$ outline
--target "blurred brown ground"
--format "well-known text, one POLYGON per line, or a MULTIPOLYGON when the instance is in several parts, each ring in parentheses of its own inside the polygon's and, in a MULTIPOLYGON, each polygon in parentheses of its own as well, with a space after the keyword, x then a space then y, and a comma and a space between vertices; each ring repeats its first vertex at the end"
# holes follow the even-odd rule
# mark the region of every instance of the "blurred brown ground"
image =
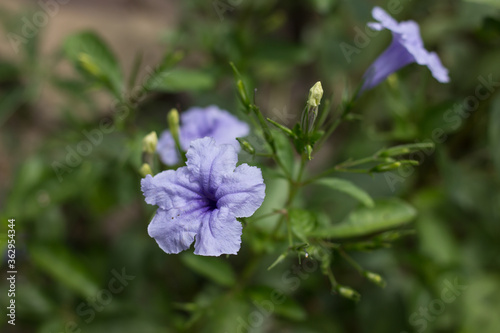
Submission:
MULTIPOLYGON (((165 49, 165 45, 161 40, 162 33, 176 25, 176 5, 175 1, 149 0, 70 0, 65 4, 60 4, 57 14, 49 18, 47 25, 39 29, 40 51, 42 64, 59 50, 66 37, 79 31, 92 30, 102 37, 110 46, 117 57, 125 75, 129 73, 137 53, 142 53, 143 62, 139 73, 140 77, 157 64, 165 49)), ((17 144, 14 157, 8 149, 5 142, 0 142, 0 190, 7 188, 12 181, 13 167, 38 147, 44 134, 44 129, 59 118, 59 94, 47 84, 43 84, 39 96, 33 106, 36 126, 16 128, 16 137, 11 139, 17 144)), ((38 1, 18 0, 0 0, 0 10, 7 12, 9 16, 19 16, 20 21, 25 15, 30 21, 33 14, 42 10, 38 1)), ((0 58, 19 62, 20 56, 15 53, 7 38, 7 32, 0 24, 0 58)), ((99 108, 104 113, 112 102, 105 94, 95 90, 93 99, 98 102, 99 108)), ((62 62, 59 67, 46 69, 66 76, 72 76, 73 72, 68 63, 62 62)), ((56 0, 38 0, 51 2, 56 0)), ((78 114, 79 110, 73 110, 78 114)))

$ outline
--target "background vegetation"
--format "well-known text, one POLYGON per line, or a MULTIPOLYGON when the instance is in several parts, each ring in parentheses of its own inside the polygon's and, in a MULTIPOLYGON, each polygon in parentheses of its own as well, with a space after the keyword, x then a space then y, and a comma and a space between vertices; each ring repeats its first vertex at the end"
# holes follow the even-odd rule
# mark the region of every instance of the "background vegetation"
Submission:
MULTIPOLYGON (((156 32, 164 57, 150 66, 139 59, 147 57, 141 48, 130 44, 126 50, 114 50, 107 39, 89 30, 70 34, 51 52, 42 51, 44 25, 36 29, 39 33, 18 43, 18 53, 8 37, 0 55, 0 189, 1 211, 0 244, 5 254, 8 218, 16 218, 17 326, 7 325, 8 316, 0 316, 2 332, 217 332, 246 332, 246 327, 255 326, 255 332, 499 332, 500 321, 500 87, 500 7, 495 0, 431 1, 310 1, 236 1, 185 1, 172 5, 176 23, 156 32), (140 190, 141 140, 147 132, 165 130, 167 110, 217 104, 244 119, 229 61, 236 63, 248 87, 258 88, 254 99, 268 117, 291 126, 299 120, 309 88, 319 80, 335 106, 340 103, 343 90, 353 91, 367 67, 390 42, 389 31, 372 38, 364 34, 374 4, 389 10, 396 3, 395 19, 418 21, 427 48, 436 51, 450 72, 451 82, 445 85, 435 81, 428 70, 415 64, 403 69, 380 86, 364 95, 356 106, 354 120, 343 124, 316 156, 308 172, 312 175, 349 158, 359 159, 390 145, 434 141, 437 146, 419 154, 420 166, 376 175, 342 175, 378 199, 396 196, 409 202, 419 213, 405 229, 415 231, 395 241, 391 247, 350 253, 367 270, 379 273, 387 282, 385 289, 369 282, 341 258, 333 258, 332 268, 336 278, 362 294, 359 303, 331 293, 329 282, 318 267, 303 266, 293 254, 269 271, 281 248, 281 243, 270 242, 256 232, 244 232, 241 253, 227 258, 200 258, 190 254, 166 255, 147 234, 147 226, 155 210, 145 204, 140 190), (95 131, 100 131, 103 139, 78 159, 71 153, 95 131), (115 294, 109 282, 123 271, 134 277, 115 294), (284 302, 273 302, 273 312, 265 311, 273 290, 281 289, 286 295, 284 302), (467 287, 463 290, 455 289, 454 298, 443 298, 451 283, 467 287), (348 58, 341 48, 347 44, 357 49, 348 58), (122 64, 122 51, 134 60, 122 64), (82 51, 92 55, 92 59, 81 58, 82 51), (478 89, 486 80, 494 83, 478 89), (115 128, 106 132, 109 123, 115 128)), ((316 185, 297 198, 302 207, 327 214, 332 222, 341 221, 359 202, 316 185)), ((250 161, 266 169, 267 197, 261 213, 283 206, 286 181, 272 176, 273 164, 242 153, 239 161, 250 161)), ((0 9, 4 36, 11 32, 23 37, 23 26, 43 9, 35 4, 20 11, 0 9)), ((3 310, 8 303, 6 279, 0 281, 0 300, 3 310)), ((141 27, 121 21, 120 34, 128 34, 141 27)), ((263 230, 277 222, 273 217, 258 221, 263 230)), ((2 271, 7 271, 6 253, 2 262, 2 271)), ((59 16, 71 5, 60 5, 59 16)))

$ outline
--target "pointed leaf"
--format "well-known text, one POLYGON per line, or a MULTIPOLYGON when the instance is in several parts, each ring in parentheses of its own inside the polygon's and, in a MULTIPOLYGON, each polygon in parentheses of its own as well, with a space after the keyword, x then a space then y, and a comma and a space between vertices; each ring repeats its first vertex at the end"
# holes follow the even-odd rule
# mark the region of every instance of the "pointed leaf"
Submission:
POLYGON ((495 167, 497 172, 497 176, 500 178, 500 98, 496 98, 490 111, 489 130, 488 128, 491 153, 495 167))
POLYGON ((156 72, 149 78, 146 84, 146 89, 152 91, 174 92, 207 90, 212 88, 216 84, 213 76, 203 71, 179 68, 171 70, 156 72))
POLYGON ((326 186, 333 189, 347 194, 356 199, 368 207, 374 207, 374 201, 368 193, 351 182, 347 180, 336 178, 325 178, 323 179, 318 179, 315 183, 326 186))
POLYGON ((308 243, 306 235, 312 232, 316 228, 317 224, 317 220, 316 216, 311 212, 303 209, 296 208, 290 209, 288 213, 292 230, 296 236, 304 242, 308 243))
POLYGON ((249 297, 257 308, 274 313, 280 316, 291 320, 300 321, 306 319, 307 315, 306 311, 301 306, 301 305, 278 289, 271 288, 267 286, 259 286, 250 288, 247 292, 249 297))
POLYGON ((342 222, 324 229, 313 231, 310 236, 326 238, 342 238, 359 237, 397 227, 401 226, 413 220, 416 216, 416 210, 410 204, 396 198, 378 201, 373 208, 362 207, 355 210, 348 215, 342 222))
POLYGON ((221 285, 226 286, 231 286, 235 284, 236 278, 231 266, 225 261, 221 258, 198 256, 190 253, 186 253, 181 255, 181 259, 184 264, 197 273, 221 285))
POLYGON ((30 255, 36 265, 42 270, 53 277, 56 281, 61 283, 72 289, 84 297, 94 297, 98 291, 98 288, 94 281, 90 278, 90 275, 86 269, 79 264, 80 260, 61 248, 54 248, 38 246, 30 249, 30 255))
POLYGON ((92 78, 110 90, 116 97, 120 99, 123 91, 123 84, 122 73, 120 69, 116 58, 107 45, 101 38, 92 32, 83 32, 71 36, 65 40, 63 47, 65 54, 74 65, 85 75, 92 78))

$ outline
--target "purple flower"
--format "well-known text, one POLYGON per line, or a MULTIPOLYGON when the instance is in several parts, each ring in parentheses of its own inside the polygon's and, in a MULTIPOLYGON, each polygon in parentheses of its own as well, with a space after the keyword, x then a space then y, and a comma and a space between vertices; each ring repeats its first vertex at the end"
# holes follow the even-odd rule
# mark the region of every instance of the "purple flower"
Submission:
POLYGON ((235 217, 249 217, 259 208, 265 198, 265 187, 260 169, 246 164, 236 167, 237 153, 231 144, 219 145, 211 138, 204 138, 193 141, 187 152, 187 166, 172 170, 163 171, 155 176, 148 175, 140 182, 147 204, 157 205, 158 209, 148 228, 149 235, 155 239, 162 250, 168 253, 178 253, 189 248, 195 240, 195 254, 209 256, 218 256, 222 254, 236 254, 240 248, 242 227, 235 217))
POLYGON ((439 58, 435 52, 429 52, 425 49, 421 38, 418 24, 413 21, 404 21, 399 23, 383 10, 379 7, 373 7, 372 16, 380 22, 367 23, 369 27, 375 30, 379 30, 387 29, 391 31, 393 36, 392 44, 379 56, 366 72, 363 77, 364 83, 360 91, 360 93, 376 86, 384 80, 391 74, 409 64, 416 62, 421 65, 426 65, 430 70, 433 76, 440 82, 444 83, 449 82, 448 71, 442 64, 439 58))
MULTIPOLYGON (((240 121, 228 112, 220 109, 216 106, 209 106, 205 108, 194 107, 181 114, 181 123, 179 137, 181 148, 185 151, 189 148, 191 141, 206 137, 210 137, 216 140, 217 144, 230 144, 239 152, 240 146, 236 138, 248 135, 249 131, 249 126, 245 123, 240 121)), ((167 165, 174 165, 180 162, 180 158, 176 149, 174 140, 169 130, 167 130, 161 134, 157 147, 157 151, 163 163, 167 165)))

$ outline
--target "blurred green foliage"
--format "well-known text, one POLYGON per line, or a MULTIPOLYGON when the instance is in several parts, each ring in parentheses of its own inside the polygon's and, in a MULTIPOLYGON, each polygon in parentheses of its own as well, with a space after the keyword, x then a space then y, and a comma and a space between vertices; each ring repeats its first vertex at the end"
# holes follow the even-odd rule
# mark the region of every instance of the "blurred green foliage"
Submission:
MULTIPOLYGON (((153 129, 159 133, 167 127, 165 115, 172 107, 214 104, 243 115, 229 62, 234 62, 248 87, 257 87, 254 99, 266 116, 288 126, 299 120, 309 87, 319 80, 335 105, 340 104, 342 91, 354 89, 364 71, 391 40, 388 31, 369 39, 361 37, 374 3, 362 0, 350 1, 325 0, 303 1, 260 0, 256 1, 185 1, 178 4, 178 26, 161 33, 166 55, 158 66, 144 77, 135 76, 142 64, 139 51, 133 68, 126 72, 104 39, 90 31, 70 35, 55 54, 41 55, 38 37, 26 39, 15 58, 0 54, 0 113, 2 164, 0 245, 5 248, 8 218, 16 218, 17 319, 15 328, 7 323, 8 317, 0 316, 0 324, 4 332, 240 332, 295 332, 499 332, 500 297, 500 97, 497 84, 485 85, 484 81, 500 82, 500 10, 496 1, 396 1, 401 11, 394 15, 398 20, 413 19, 419 22, 427 49, 436 50, 450 71, 451 83, 445 86, 434 81, 427 69, 412 64, 360 99, 350 122, 344 123, 314 158, 309 177, 342 161, 362 158, 392 145, 434 142, 436 146, 410 155, 421 164, 369 175, 344 174, 312 184, 295 201, 301 207, 289 212, 293 236, 306 241, 327 235, 338 238, 343 247, 327 253, 317 245, 304 249, 313 260, 288 254, 286 238, 275 241, 268 237, 281 216, 272 213, 285 205, 288 184, 271 164, 243 152, 239 159, 262 166, 268 191, 265 203, 255 215, 268 217, 248 221, 239 256, 215 258, 198 257, 191 254, 166 255, 146 233, 154 208, 145 204, 140 191, 141 139, 153 129), (50 122, 40 122, 40 93, 48 85, 59 95, 57 117, 50 122), (332 274, 342 286, 342 295, 362 299, 357 303, 330 292, 332 274), (123 270, 133 278, 119 290, 111 281, 123 270), (114 102, 104 108, 94 99, 93 91, 102 91, 114 102), (54 70, 55 65, 72 63, 73 75, 67 77, 54 70), (347 59, 339 46, 345 42, 360 49, 347 59), (77 152, 94 140, 86 157, 77 152), (471 96, 479 96, 477 105, 472 104, 471 96), (395 194, 402 199, 387 199, 395 194)), ((284 136, 272 129, 281 159, 291 174, 295 167, 294 152, 284 136)), ((23 13, 0 12, 4 30, 20 33, 23 13)), ((7 280, 0 282, 0 305, 8 305, 7 280)), ((259 149, 264 145, 260 137, 251 137, 247 140, 259 149)), ((385 9, 394 2, 375 2, 385 9)), ((5 254, 1 269, 7 271, 5 254)))

